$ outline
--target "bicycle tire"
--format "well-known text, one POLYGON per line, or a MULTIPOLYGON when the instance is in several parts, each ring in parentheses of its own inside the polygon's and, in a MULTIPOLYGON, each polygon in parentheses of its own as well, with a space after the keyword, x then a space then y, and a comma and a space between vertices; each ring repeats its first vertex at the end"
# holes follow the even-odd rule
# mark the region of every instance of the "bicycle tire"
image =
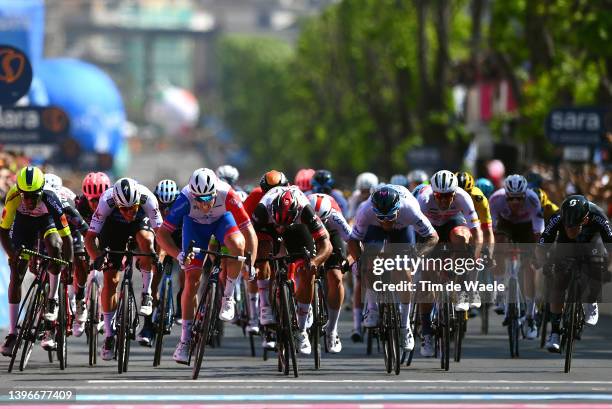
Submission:
POLYGON ((98 296, 98 285, 96 281, 92 280, 90 287, 89 307, 88 322, 86 330, 87 332, 88 342, 89 366, 95 366, 97 362, 98 328, 99 313, 98 296))
POLYGON ((484 335, 488 335, 489 327, 489 320, 490 304, 486 302, 482 302, 481 313, 481 334, 484 335))
POLYGON ((458 314, 456 314, 455 324, 456 328, 455 337, 455 352, 454 361, 459 363, 461 359, 462 349, 462 343, 466 328, 467 320, 467 312, 461 312, 458 314))
POLYGON ((441 318, 442 331, 441 344, 441 369, 448 371, 450 366, 450 302, 444 302, 441 311, 442 311, 441 318))
POLYGON ((119 324, 119 329, 117 332, 117 355, 118 373, 120 374, 124 372, 124 361, 126 358, 127 345, 129 342, 129 335, 127 327, 129 320, 129 295, 127 289, 127 284, 123 284, 121 293, 119 306, 117 310, 120 315, 116 320, 119 324))
POLYGON ((379 330, 380 338, 382 342, 383 352, 383 357, 386 371, 389 375, 393 370, 392 355, 392 350, 390 329, 388 320, 388 316, 389 312, 386 304, 382 303, 379 308, 380 314, 379 330))
MULTIPOLYGON (((36 310, 38 309, 38 302, 40 298, 39 293, 39 284, 36 282, 32 284, 31 290, 34 289, 34 295, 30 300, 29 291, 24 302, 28 302, 26 310, 20 329, 17 335, 16 343, 12 352, 11 358, 7 372, 11 373, 17 356, 21 348, 21 343, 24 342, 23 352, 30 348, 28 355, 31 351, 30 344, 34 343, 30 338, 35 317, 36 310)), ((20 363, 20 371, 23 371, 24 366, 23 364, 24 358, 23 360, 24 353, 22 353, 22 357, 20 363)))
POLYGON ((61 277, 57 277, 60 281, 59 285, 58 316, 57 324, 56 328, 57 356, 59 362, 60 370, 65 370, 67 363, 67 325, 68 321, 67 308, 67 291, 61 277))
POLYGON ((400 336, 400 320, 399 311, 396 304, 393 302, 390 306, 391 324, 391 344, 393 356, 393 369, 396 375, 399 375, 401 368, 401 356, 399 340, 400 336))
POLYGON ((520 330, 519 320, 518 305, 513 303, 508 306, 508 335, 510 351, 511 358, 519 358, 519 336, 521 329, 520 330))
POLYGON ((546 340, 548 323, 549 319, 549 305, 547 302, 545 305, 544 303, 544 307, 542 310, 542 314, 540 326, 540 349, 544 348, 546 340))
POLYGON ((217 302, 217 283, 213 282, 210 282, 205 296, 206 302, 204 305, 205 310, 199 335, 197 339, 196 350, 196 357, 192 373, 192 380, 198 379, 206 347, 211 337, 211 331, 213 330, 215 305, 217 302))
POLYGON ((167 317, 169 311, 168 304, 172 302, 172 298, 171 285, 168 279, 164 278, 162 282, 163 290, 159 302, 159 307, 157 317, 158 322, 156 326, 155 343, 153 366, 156 367, 160 365, 161 360, 161 356, 163 352, 163 338, 166 332, 166 324, 170 321, 167 317))
POLYGON ((565 346, 565 355, 564 372, 569 373, 571 369, 571 363, 575 340, 576 328, 576 320, 577 310, 575 302, 571 302, 568 313, 567 312, 569 320, 568 325, 564 330, 564 336, 566 337, 565 346))
POLYGON ((366 328, 367 336, 366 349, 366 353, 368 356, 372 354, 373 338, 372 330, 368 328, 367 330, 366 328))
MULTIPOLYGON (((295 338, 293 332, 293 326, 295 319, 295 307, 292 308, 289 297, 291 293, 289 288, 289 284, 285 283, 282 287, 281 297, 282 307, 281 307, 284 319, 286 338, 286 343, 288 356, 286 361, 289 365, 289 357, 293 367, 294 378, 299 376, 299 372, 296 354, 295 338)), ((288 375, 288 364, 285 370, 288 375)))
POLYGON ((311 303, 313 311, 313 323, 311 329, 311 342, 312 350, 314 357, 315 370, 320 369, 321 359, 320 343, 321 331, 321 327, 323 324, 321 320, 319 308, 319 296, 320 282, 317 280, 315 280, 315 286, 313 294, 313 299, 311 303))

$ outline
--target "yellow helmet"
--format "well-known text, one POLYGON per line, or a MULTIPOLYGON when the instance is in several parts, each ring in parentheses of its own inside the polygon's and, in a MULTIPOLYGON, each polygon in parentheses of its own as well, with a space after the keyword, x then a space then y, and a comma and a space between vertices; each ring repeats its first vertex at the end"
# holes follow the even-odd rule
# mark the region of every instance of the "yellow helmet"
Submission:
POLYGON ((20 191, 25 192, 36 192, 42 190, 45 183, 44 174, 38 167, 29 166, 23 168, 18 172, 17 177, 17 186, 20 191))
POLYGON ((475 182, 473 176, 468 172, 457 172, 456 176, 458 180, 458 186, 465 190, 465 191, 470 192, 473 188, 475 184, 475 182))

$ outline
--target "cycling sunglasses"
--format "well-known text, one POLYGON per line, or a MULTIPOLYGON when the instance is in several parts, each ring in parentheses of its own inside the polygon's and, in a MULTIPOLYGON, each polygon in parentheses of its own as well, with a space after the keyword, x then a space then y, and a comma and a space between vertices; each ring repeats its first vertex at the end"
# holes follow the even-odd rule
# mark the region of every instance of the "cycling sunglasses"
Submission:
POLYGON ((35 192, 20 192, 22 198, 30 200, 39 200, 42 196, 42 190, 35 192))
POLYGON ((454 192, 444 193, 434 192, 434 197, 437 199, 452 199, 454 196, 454 192))
POLYGON ((520 202, 525 200, 525 196, 506 196, 506 200, 509 202, 520 202))
POLYGON ((196 196, 195 199, 200 202, 207 203, 209 203, 213 201, 216 197, 216 195, 214 194, 207 194, 209 195, 196 196))
POLYGON ((376 215, 377 220, 383 222, 388 221, 392 221, 396 220, 398 216, 398 212, 396 212, 386 215, 376 215))

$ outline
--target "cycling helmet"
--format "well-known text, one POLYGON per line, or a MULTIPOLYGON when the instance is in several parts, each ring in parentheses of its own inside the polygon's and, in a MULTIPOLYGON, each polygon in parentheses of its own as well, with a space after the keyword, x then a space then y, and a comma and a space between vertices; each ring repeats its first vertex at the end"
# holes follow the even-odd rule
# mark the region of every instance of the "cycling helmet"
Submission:
POLYGON ((325 194, 318 193, 316 194, 312 194, 308 196, 311 206, 315 211, 319 218, 324 221, 330 216, 332 209, 332 203, 329 196, 325 194))
POLYGON ((50 189, 54 191, 58 191, 63 185, 63 183, 62 179, 58 176, 54 174, 50 173, 45 173, 44 175, 45 183, 44 187, 48 189, 50 189))
POLYGON ((222 165, 216 169, 216 174, 219 179, 224 181, 232 186, 236 183, 239 177, 239 171, 234 167, 230 165, 222 165))
POLYGON ((200 168, 195 170, 191 176, 189 182, 189 186, 190 192, 195 196, 216 195, 216 185, 217 177, 215 173, 210 169, 206 168, 200 168))
POLYGON ((571 195, 566 198, 562 204, 561 209, 561 218, 562 222, 565 227, 578 227, 585 219, 589 213, 589 202, 583 195, 571 195))
POLYGON ((297 198, 293 191, 290 189, 284 189, 272 200, 272 214, 274 221, 277 225, 286 226, 291 225, 295 220, 299 211, 299 206, 297 198))
POLYGON ((447 170, 440 170, 433 175, 430 181, 432 188, 435 193, 454 193, 458 186, 458 181, 456 176, 451 172, 447 170))
POLYGON ((174 202, 177 198, 180 192, 177 185, 175 181, 168 179, 164 179, 158 183, 155 189, 154 193, 160 203, 165 204, 170 204, 174 202))
POLYGON ((403 186, 406 187, 409 185, 407 177, 401 174, 397 174, 392 176, 390 180, 390 184, 403 186))
POLYGON ((307 191, 312 190, 311 180, 315 173, 315 169, 301 169, 296 173, 295 180, 295 184, 299 187, 302 192, 306 192, 307 191))
POLYGON ((288 186, 289 182, 284 173, 276 170, 272 170, 265 173, 262 177, 259 184, 263 192, 265 193, 274 187, 279 186, 288 186))
POLYGON ((101 172, 92 172, 86 175, 82 183, 82 190, 85 196, 88 200, 97 199, 111 186, 111 182, 109 178, 105 173, 101 172))
POLYGON ((311 180, 312 190, 316 193, 327 193, 331 192, 334 184, 334 180, 332 174, 329 170, 317 170, 314 174, 311 180))
POLYGON ((493 184, 489 179, 485 178, 480 178, 476 180, 475 184, 483 193, 485 197, 489 198, 495 189, 494 185, 493 184))
POLYGON ((138 184, 135 180, 128 178, 121 178, 114 184, 113 189, 113 198, 116 204, 120 207, 132 207, 140 202, 140 196, 141 196, 138 184))
POLYGON ((528 183, 528 187, 531 188, 540 188, 542 184, 543 180, 542 176, 539 174, 535 172, 529 172, 526 177, 526 179, 528 183))
POLYGON ((409 172, 407 176, 409 183, 415 183, 417 184, 426 183, 428 179, 428 175, 425 171, 418 169, 416 169, 410 172, 409 172))
POLYGON ((506 195, 511 196, 522 196, 526 193, 527 189, 527 180, 522 175, 514 174, 507 177, 504 181, 504 187, 506 195))
POLYGON ((43 189, 45 182, 44 173, 37 167, 30 166, 22 168, 18 173, 17 176, 17 188, 22 192, 37 192, 43 189))
POLYGON ((380 217, 391 216, 398 212, 400 205, 400 195, 392 186, 386 185, 377 189, 371 196, 371 201, 375 214, 380 217))
POLYGON ((378 177, 374 174, 370 172, 364 172, 359 175, 356 179, 356 189, 361 190, 373 190, 377 186, 379 182, 378 177))
POLYGON ((468 172, 458 172, 456 175, 459 187, 468 192, 470 192, 473 188, 475 186, 475 182, 473 176, 468 172))

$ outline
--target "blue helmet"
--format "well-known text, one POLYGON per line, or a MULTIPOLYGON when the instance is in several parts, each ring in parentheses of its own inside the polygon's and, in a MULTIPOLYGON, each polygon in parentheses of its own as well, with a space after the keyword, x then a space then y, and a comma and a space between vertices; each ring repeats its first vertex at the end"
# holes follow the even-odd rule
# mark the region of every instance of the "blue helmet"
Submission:
POLYGON ((495 189, 494 185, 493 184, 489 179, 485 178, 480 178, 476 180, 476 187, 477 187, 482 191, 485 196, 485 197, 489 198, 495 189))
POLYGON ((407 177, 401 174, 397 174, 392 176, 389 183, 393 185, 398 185, 406 187, 409 185, 407 177))

